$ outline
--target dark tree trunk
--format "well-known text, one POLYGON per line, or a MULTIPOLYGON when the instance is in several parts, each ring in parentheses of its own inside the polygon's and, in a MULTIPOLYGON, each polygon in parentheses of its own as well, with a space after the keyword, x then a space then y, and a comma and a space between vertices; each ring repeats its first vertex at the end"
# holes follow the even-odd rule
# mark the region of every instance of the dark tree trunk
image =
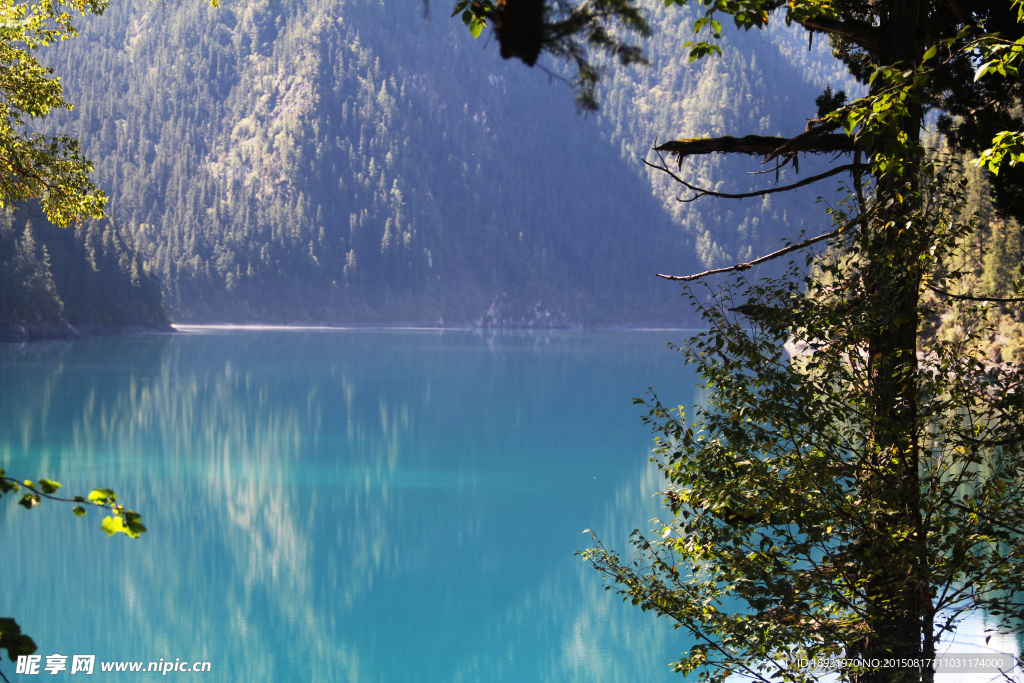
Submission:
MULTIPOLYGON (((917 387, 917 333, 920 281, 918 261, 923 242, 908 214, 918 207, 919 171, 918 148, 922 123, 921 105, 913 104, 893 135, 907 136, 902 148, 909 150, 902 176, 887 175, 877 179, 877 205, 882 208, 870 226, 870 262, 866 272, 866 287, 872 298, 871 327, 868 331, 870 402, 874 421, 864 484, 865 499, 873 506, 860 547, 864 555, 866 606, 865 619, 872 634, 855 648, 868 660, 915 659, 932 656, 932 599, 920 501, 917 387), (894 201, 899 194, 905 201, 894 201)), ((879 64, 912 68, 924 52, 926 8, 923 0, 895 0, 886 4, 889 13, 882 18, 879 64)), ((930 669, 920 673, 916 667, 888 667, 872 671, 861 678, 867 683, 932 680, 930 669)))

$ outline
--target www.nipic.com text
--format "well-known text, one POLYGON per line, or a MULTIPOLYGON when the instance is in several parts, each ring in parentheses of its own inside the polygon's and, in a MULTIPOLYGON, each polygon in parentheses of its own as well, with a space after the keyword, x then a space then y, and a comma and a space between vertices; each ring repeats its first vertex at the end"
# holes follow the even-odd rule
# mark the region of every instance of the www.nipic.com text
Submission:
MULTIPOLYGON (((67 671, 71 674, 94 674, 96 659, 95 655, 74 655, 70 657, 65 655, 54 654, 45 656, 45 665, 41 655, 22 655, 17 658, 15 674, 36 674, 45 673, 53 675, 67 671)), ((211 663, 202 661, 188 662, 177 658, 173 661, 161 659, 157 661, 144 662, 138 661, 101 661, 98 668, 102 672, 156 672, 165 675, 169 673, 202 673, 211 671, 211 663)))

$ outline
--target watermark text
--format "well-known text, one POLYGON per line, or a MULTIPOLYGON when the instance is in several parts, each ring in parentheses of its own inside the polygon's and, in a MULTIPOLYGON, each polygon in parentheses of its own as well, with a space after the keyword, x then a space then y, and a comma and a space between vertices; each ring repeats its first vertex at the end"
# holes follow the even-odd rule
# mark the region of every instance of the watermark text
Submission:
MULTIPOLYGON (((69 673, 91 675, 97 670, 96 655, 70 655, 53 654, 48 656, 36 655, 22 655, 17 658, 15 673, 27 675, 69 673)), ((181 657, 173 660, 161 658, 157 661, 100 661, 97 668, 102 672, 122 672, 126 673, 155 672, 164 675, 171 673, 202 673, 211 671, 211 663, 207 661, 182 661, 181 657)))

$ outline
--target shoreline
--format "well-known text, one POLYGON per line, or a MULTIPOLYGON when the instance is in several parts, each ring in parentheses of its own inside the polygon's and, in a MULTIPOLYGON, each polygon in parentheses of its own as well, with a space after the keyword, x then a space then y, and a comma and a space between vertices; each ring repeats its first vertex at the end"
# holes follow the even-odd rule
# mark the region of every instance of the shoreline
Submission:
POLYGON ((55 323, 20 323, 12 325, 0 325, 0 343, 26 343, 44 341, 70 340, 99 337, 105 337, 138 334, 174 334, 177 330, 171 325, 157 327, 134 325, 73 325, 66 321, 62 320, 55 323))
POLYGON ((324 331, 362 331, 383 330, 437 332, 516 333, 546 333, 617 331, 642 332, 700 332, 698 328, 645 323, 627 324, 623 323, 541 327, 537 326, 479 326, 471 324, 444 324, 416 322, 377 323, 299 324, 219 323, 172 323, 165 327, 151 327, 135 325, 73 325, 65 320, 57 323, 21 323, 13 325, 0 325, 0 343, 26 343, 149 334, 163 334, 246 331, 324 331))
POLYGON ((328 331, 391 330, 426 331, 518 332, 546 332, 617 331, 698 331, 702 329, 685 326, 669 326, 654 324, 599 324, 556 327, 520 326, 490 326, 484 327, 471 324, 450 324, 442 325, 426 323, 362 323, 308 324, 210 323, 172 323, 171 327, 177 332, 230 331, 328 331))

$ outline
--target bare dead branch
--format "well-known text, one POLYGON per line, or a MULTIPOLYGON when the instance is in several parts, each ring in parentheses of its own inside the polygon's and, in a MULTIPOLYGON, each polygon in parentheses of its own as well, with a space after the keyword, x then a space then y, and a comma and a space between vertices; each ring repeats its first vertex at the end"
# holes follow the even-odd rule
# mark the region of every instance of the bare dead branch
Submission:
POLYGON ((802 249, 840 234, 849 226, 858 221, 854 220, 830 232, 792 245, 745 263, 736 264, 732 266, 707 271, 687 276, 676 276, 657 273, 657 277, 675 281, 691 281, 708 276, 728 272, 743 271, 760 264, 802 249))
POLYGON ((792 190, 844 172, 862 170, 868 167, 855 164, 850 164, 837 167, 818 175, 806 178, 798 182, 789 185, 771 188, 745 193, 723 193, 695 186, 683 180, 666 165, 662 156, 662 166, 656 165, 644 160, 645 165, 670 175, 677 182, 698 194, 688 199, 677 198, 680 202, 688 203, 704 196, 710 196, 728 199, 742 199, 768 195, 770 194, 792 190))
POLYGON ((854 138, 844 133, 830 133, 836 126, 826 125, 819 126, 810 126, 802 133, 792 138, 786 140, 777 148, 766 154, 763 163, 767 163, 772 160, 781 157, 793 158, 800 153, 852 153, 856 147, 854 138))
POLYGON ((654 148, 656 151, 669 153, 681 157, 714 153, 738 153, 771 157, 789 153, 823 153, 848 152, 853 150, 853 139, 843 133, 830 133, 822 134, 818 128, 792 138, 752 135, 741 137, 726 136, 715 138, 693 138, 670 141, 654 148))
POLYGON ((1012 298, 980 297, 965 295, 961 295, 953 294, 947 291, 925 283, 925 287, 936 293, 953 299, 969 301, 992 302, 1015 303, 1024 302, 1024 297, 1012 298))

